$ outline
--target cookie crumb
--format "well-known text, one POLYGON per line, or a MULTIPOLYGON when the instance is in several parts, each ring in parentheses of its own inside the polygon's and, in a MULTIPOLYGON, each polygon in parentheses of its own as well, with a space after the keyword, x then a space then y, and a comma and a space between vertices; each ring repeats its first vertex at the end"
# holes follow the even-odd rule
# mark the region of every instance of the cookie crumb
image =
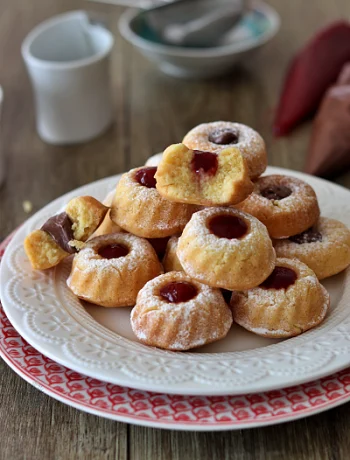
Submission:
POLYGON ((24 212, 28 214, 33 210, 33 206, 32 202, 28 200, 24 200, 22 203, 22 205, 24 212))
POLYGON ((73 247, 79 251, 80 250, 85 246, 85 243, 81 241, 76 240, 72 240, 68 242, 69 246, 73 247))

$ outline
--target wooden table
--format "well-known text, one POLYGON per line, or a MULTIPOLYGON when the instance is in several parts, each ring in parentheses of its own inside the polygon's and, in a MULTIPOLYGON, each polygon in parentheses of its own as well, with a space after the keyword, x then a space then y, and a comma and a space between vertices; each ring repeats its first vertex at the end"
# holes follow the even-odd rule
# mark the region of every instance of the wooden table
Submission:
MULTIPOLYGON (((259 52, 256 58, 230 76, 210 81, 183 81, 164 76, 120 38, 117 31, 117 22, 121 9, 77 0, 0 0, 0 81, 5 91, 5 109, 3 114, 1 143, 8 160, 6 183, 0 193, 0 237, 4 237, 28 217, 23 208, 23 201, 28 200, 33 203, 33 212, 67 191, 94 180, 124 171, 144 163, 147 157, 174 142, 179 142, 189 129, 200 122, 221 119, 236 120, 250 125, 259 131, 267 142, 270 164, 302 170, 310 131, 310 123, 306 123, 287 138, 276 140, 271 136, 271 122, 285 68, 292 55, 318 27, 336 18, 350 16, 350 0, 319 0, 315 2, 270 0, 282 16, 282 29, 276 38, 259 52), (76 8, 86 8, 107 12, 117 38, 112 60, 113 94, 115 109, 115 123, 105 135, 85 145, 66 147, 53 147, 41 142, 36 133, 31 89, 20 55, 21 41, 30 29, 45 18, 66 10, 76 8)), ((1 361, 0 366, 0 414, 1 426, 0 459, 149 459, 269 459, 350 459, 350 437, 349 404, 310 418, 274 427, 219 433, 193 433, 164 431, 117 423, 80 412, 51 399, 26 383, 1 361)), ((350 187, 349 172, 337 178, 337 182, 350 187)))

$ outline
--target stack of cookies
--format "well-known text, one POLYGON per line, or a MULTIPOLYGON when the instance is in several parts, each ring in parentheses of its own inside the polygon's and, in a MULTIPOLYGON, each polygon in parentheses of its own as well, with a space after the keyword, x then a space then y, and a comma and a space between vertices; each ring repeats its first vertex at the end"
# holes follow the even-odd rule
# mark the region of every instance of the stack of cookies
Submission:
MULTIPOLYGON (((182 143, 169 146, 159 159, 159 164, 134 169, 123 175, 113 195, 96 212, 95 224, 89 227, 89 237, 95 231, 93 238, 85 242, 87 231, 80 240, 65 238, 66 246, 77 250, 67 284, 75 295, 89 302, 106 307, 134 306, 131 312, 131 326, 138 339, 145 344, 169 350, 182 351, 198 347, 225 337, 234 321, 246 329, 262 336, 277 338, 286 338, 298 335, 322 322, 329 308, 329 295, 319 280, 340 272, 350 264, 350 231, 340 222, 320 216, 316 194, 308 184, 298 179, 279 175, 261 176, 267 165, 265 143, 259 134, 245 125, 229 122, 215 122, 197 126, 186 135, 182 143)), ((43 247, 33 248, 31 233, 24 244, 34 268, 47 268, 60 262, 63 257, 41 267, 33 263, 35 251, 43 253, 43 247)), ((52 229, 44 226, 40 231, 45 233, 59 245, 52 229)))

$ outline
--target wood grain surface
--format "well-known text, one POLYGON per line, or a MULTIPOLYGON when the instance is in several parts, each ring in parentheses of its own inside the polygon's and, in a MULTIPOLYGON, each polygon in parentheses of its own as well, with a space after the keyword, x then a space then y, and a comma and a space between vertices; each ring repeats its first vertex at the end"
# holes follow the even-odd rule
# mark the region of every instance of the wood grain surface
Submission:
MULTIPOLYGON (((319 27, 334 19, 350 15, 350 0, 319 0, 315 2, 275 0, 268 1, 281 14, 282 28, 278 35, 251 60, 235 70, 230 76, 208 81, 181 81, 161 74, 118 35, 117 22, 122 8, 73 0, 0 0, 0 82, 5 92, 5 105, 1 123, 0 145, 7 158, 6 182, 0 192, 0 238, 4 237, 28 217, 23 208, 23 201, 28 200, 33 204, 33 212, 67 191, 94 180, 121 172, 141 164, 152 154, 181 139, 188 130, 198 123, 218 119, 236 120, 250 125, 259 131, 266 140, 270 164, 299 170, 303 168, 311 124, 305 123, 288 137, 276 141, 271 135, 271 122, 283 76, 291 56, 319 27), (103 136, 87 144, 68 147, 54 147, 43 143, 36 134, 31 88, 20 54, 21 43, 26 34, 39 22, 57 13, 76 8, 84 8, 107 13, 116 41, 112 59, 113 96, 115 111, 115 123, 103 136)), ((26 383, 1 361, 0 366, 0 420, 1 426, 0 459, 64 459, 136 459, 167 460, 208 459, 212 460, 235 459, 305 459, 346 460, 350 458, 350 403, 310 418, 278 426, 242 431, 215 433, 174 432, 132 426, 107 420, 83 413, 51 399, 26 383)), ((335 180, 350 188, 350 171, 335 180)))

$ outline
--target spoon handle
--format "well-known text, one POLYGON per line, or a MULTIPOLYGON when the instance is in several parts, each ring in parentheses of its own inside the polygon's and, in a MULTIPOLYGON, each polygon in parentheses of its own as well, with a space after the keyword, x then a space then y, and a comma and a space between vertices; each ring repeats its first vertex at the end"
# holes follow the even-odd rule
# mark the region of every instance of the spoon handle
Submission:
POLYGON ((179 2, 185 0, 89 0, 95 2, 113 4, 121 6, 126 6, 135 8, 148 9, 167 4, 179 2))

